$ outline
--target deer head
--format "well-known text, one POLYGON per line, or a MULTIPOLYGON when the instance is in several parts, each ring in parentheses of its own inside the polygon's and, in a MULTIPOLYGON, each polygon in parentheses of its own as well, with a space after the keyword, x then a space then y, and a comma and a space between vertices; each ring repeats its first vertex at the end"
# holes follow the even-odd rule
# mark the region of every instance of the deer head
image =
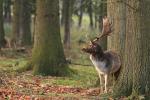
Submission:
POLYGON ((100 55, 103 54, 103 50, 102 50, 101 46, 96 43, 92 41, 90 41, 89 45, 85 48, 84 48, 81 50, 85 52, 93 55, 100 54, 100 55))

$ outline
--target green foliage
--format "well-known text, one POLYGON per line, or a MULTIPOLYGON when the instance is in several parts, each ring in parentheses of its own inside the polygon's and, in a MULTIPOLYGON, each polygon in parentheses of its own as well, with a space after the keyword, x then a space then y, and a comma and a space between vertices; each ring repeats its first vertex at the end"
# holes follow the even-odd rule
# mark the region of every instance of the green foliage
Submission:
POLYGON ((18 70, 24 68, 24 67, 27 63, 27 59, 23 58, 19 59, 7 59, 3 60, 5 59, 1 60, 0 61, 0 70, 5 71, 20 71, 18 70))
POLYGON ((93 67, 77 66, 70 66, 70 67, 73 71, 73 73, 68 77, 57 77, 57 80, 55 80, 51 83, 58 85, 64 85, 76 87, 85 87, 83 88, 93 87, 95 86, 97 79, 98 81, 98 76, 94 68, 93 67))

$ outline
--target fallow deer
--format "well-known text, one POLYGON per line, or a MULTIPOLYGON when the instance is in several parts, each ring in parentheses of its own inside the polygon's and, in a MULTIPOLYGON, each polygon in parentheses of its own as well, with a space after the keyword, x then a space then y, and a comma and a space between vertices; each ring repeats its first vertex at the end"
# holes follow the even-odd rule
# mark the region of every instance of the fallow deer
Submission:
POLYGON ((102 75, 103 77, 104 75, 105 83, 105 88, 104 92, 107 93, 108 76, 111 74, 114 74, 118 72, 120 68, 121 64, 120 58, 118 54, 112 51, 103 51, 101 47, 98 43, 96 43, 99 39, 105 36, 108 36, 112 31, 110 23, 108 19, 109 18, 105 18, 104 20, 103 18, 103 29, 102 34, 101 36, 97 38, 92 41, 90 41, 90 43, 88 47, 82 49, 82 51, 83 51, 90 54, 90 59, 95 67, 95 68, 97 71, 99 75, 101 88, 101 91, 103 91, 102 75))

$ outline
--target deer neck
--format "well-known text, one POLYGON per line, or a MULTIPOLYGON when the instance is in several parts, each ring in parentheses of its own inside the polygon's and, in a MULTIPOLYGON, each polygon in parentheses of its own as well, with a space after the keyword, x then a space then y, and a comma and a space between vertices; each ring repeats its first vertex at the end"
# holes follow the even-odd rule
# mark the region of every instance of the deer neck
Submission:
POLYGON ((100 52, 102 53, 96 53, 91 55, 91 57, 95 60, 99 61, 103 61, 105 58, 105 56, 104 52, 100 52))

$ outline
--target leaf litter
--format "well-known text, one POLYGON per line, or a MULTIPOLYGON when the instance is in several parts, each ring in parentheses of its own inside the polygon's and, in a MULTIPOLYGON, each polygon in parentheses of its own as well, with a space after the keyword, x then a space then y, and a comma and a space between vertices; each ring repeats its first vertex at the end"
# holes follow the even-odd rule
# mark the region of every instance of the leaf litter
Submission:
POLYGON ((0 80, 0 100, 7 100, 5 99, 12 100, 70 100, 71 97, 71 100, 80 100, 81 98, 90 97, 88 98, 95 96, 95 97, 99 95, 100 93, 100 89, 98 88, 87 88, 75 87, 59 85, 45 83, 45 84, 41 81, 43 81, 43 78, 48 80, 49 79, 53 77, 45 77, 47 78, 40 76, 34 76, 30 73, 32 72, 26 72, 21 74, 21 73, 14 75, 13 75, 6 73, 2 73, 0 80), (32 78, 29 81, 27 78, 27 76, 32 78))

